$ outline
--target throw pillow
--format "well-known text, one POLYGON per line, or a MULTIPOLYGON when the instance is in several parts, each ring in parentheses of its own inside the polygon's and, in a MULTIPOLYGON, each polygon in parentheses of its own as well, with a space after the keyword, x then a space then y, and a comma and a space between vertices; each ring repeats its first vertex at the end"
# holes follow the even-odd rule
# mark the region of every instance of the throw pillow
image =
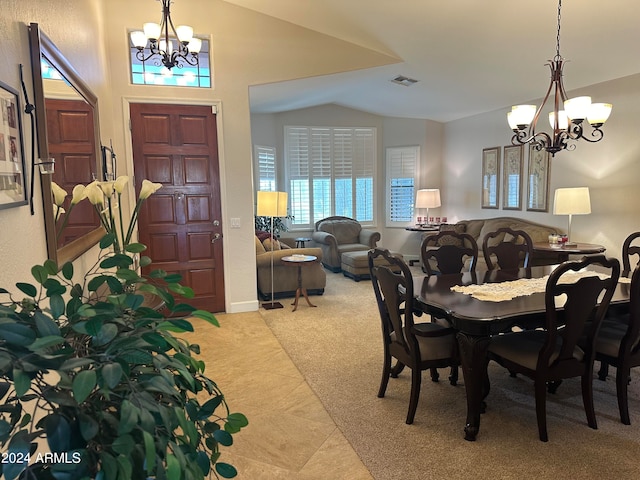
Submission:
POLYGON ((272 238, 271 234, 268 232, 257 230, 255 232, 256 237, 262 242, 268 238, 272 238))
POLYGON ((277 251, 281 249, 281 246, 279 241, 271 238, 268 238, 262 242, 266 251, 269 252, 273 249, 273 251, 277 251))

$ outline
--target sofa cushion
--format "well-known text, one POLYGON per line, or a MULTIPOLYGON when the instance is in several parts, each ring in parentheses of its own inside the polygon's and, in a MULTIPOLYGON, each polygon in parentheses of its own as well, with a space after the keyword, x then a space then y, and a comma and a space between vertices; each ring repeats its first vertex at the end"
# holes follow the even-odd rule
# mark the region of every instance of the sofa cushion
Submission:
POLYGON ((266 251, 263 244, 258 237, 259 236, 255 236, 255 241, 256 255, 260 255, 265 253, 266 251))
MULTIPOLYGON (((463 241, 459 239, 452 236, 442 236, 438 242, 440 246, 447 245, 453 245, 461 247, 463 246, 463 241)), ((462 224, 447 224, 445 225, 441 225, 440 230, 441 232, 452 231, 456 233, 465 233, 466 225, 462 224)))
POLYGON ((357 222, 350 220, 334 219, 323 222, 318 225, 317 230, 332 234, 335 237, 338 244, 350 244, 359 243, 359 236, 362 229, 361 225, 357 222))

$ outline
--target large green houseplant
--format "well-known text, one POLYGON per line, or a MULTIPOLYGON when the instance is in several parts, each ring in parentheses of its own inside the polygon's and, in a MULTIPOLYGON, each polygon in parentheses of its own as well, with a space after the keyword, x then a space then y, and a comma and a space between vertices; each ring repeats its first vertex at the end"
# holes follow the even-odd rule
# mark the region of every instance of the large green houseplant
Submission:
MULTIPOLYGON (((232 445, 233 435, 248 423, 241 413, 231 413, 217 384, 205 375, 205 363, 197 358, 200 348, 176 334, 193 330, 192 318, 218 325, 215 315, 194 308, 175 297, 193 297, 193 290, 179 284, 180 277, 158 269, 143 277, 133 267, 133 256, 142 254, 147 247, 130 239, 141 203, 160 186, 145 182, 127 229, 117 208, 126 180, 75 188, 68 210, 87 196, 98 210, 107 233, 100 242, 98 260, 80 280, 76 280, 71 262, 60 267, 50 260, 32 268, 33 281, 16 284, 13 292, 0 287, 0 475, 6 479, 113 480, 146 479, 191 480, 214 476, 228 478, 236 476, 235 467, 219 461, 220 447, 232 445), (163 302, 163 313, 145 304, 145 296, 163 302)), ((57 217, 61 215, 64 197, 57 188, 53 190, 57 217)), ((142 255, 140 266, 148 266, 152 260, 142 255)))

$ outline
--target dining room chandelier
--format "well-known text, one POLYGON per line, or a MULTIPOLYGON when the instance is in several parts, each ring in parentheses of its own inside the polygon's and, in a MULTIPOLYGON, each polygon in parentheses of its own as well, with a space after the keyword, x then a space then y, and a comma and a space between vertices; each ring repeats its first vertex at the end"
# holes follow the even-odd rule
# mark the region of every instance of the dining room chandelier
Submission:
POLYGON ((539 108, 534 105, 515 105, 507 115, 508 122, 514 133, 512 140, 512 145, 525 144, 531 144, 537 151, 545 150, 553 156, 563 149, 574 150, 576 146, 572 141, 582 139, 593 144, 599 141, 605 136, 601 128, 611 113, 612 105, 608 103, 592 103, 590 96, 582 96, 568 99, 562 82, 564 61, 560 54, 560 37, 562 0, 558 1, 556 53, 554 59, 547 61, 551 71, 551 83, 539 108), (553 101, 554 105, 553 111, 549 113, 549 122, 553 131, 551 135, 543 131, 537 131, 537 123, 544 107, 553 89, 554 93, 553 101), (590 135, 586 137, 584 129, 585 120, 593 127, 590 135))
POLYGON ((192 66, 198 65, 198 54, 201 48, 202 41, 193 36, 193 28, 186 25, 179 25, 176 29, 171 18, 170 9, 171 0, 157 0, 162 2, 162 16, 161 23, 145 23, 142 31, 131 32, 131 41, 137 49, 136 56, 143 63, 155 58, 157 65, 163 64, 169 71, 175 66, 182 68, 185 63, 192 66), (145 56, 145 49, 149 50, 149 54, 145 56))

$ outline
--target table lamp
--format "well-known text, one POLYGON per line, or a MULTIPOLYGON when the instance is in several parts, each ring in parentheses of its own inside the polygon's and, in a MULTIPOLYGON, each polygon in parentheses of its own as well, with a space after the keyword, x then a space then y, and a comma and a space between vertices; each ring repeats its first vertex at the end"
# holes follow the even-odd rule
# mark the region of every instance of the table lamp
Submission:
POLYGON ((429 209, 432 208, 440 207, 441 205, 440 193, 439 189, 421 189, 417 191, 416 198, 415 207, 416 209, 421 208, 427 208, 426 224, 429 224, 429 209))
POLYGON ((568 215, 568 242, 564 245, 569 246, 575 246, 575 242, 572 242, 571 229, 572 215, 587 214, 591 213, 590 197, 588 187, 575 187, 571 188, 560 188, 555 190, 553 214, 558 215, 568 215))
POLYGON ((262 307, 266 309, 272 309, 283 308, 282 304, 278 302, 274 302, 274 282, 273 247, 275 239, 273 232, 273 217, 283 217, 287 216, 287 205, 288 197, 286 192, 266 191, 257 191, 257 200, 256 215, 261 216, 266 216, 270 217, 271 249, 271 303, 262 303, 262 307))

